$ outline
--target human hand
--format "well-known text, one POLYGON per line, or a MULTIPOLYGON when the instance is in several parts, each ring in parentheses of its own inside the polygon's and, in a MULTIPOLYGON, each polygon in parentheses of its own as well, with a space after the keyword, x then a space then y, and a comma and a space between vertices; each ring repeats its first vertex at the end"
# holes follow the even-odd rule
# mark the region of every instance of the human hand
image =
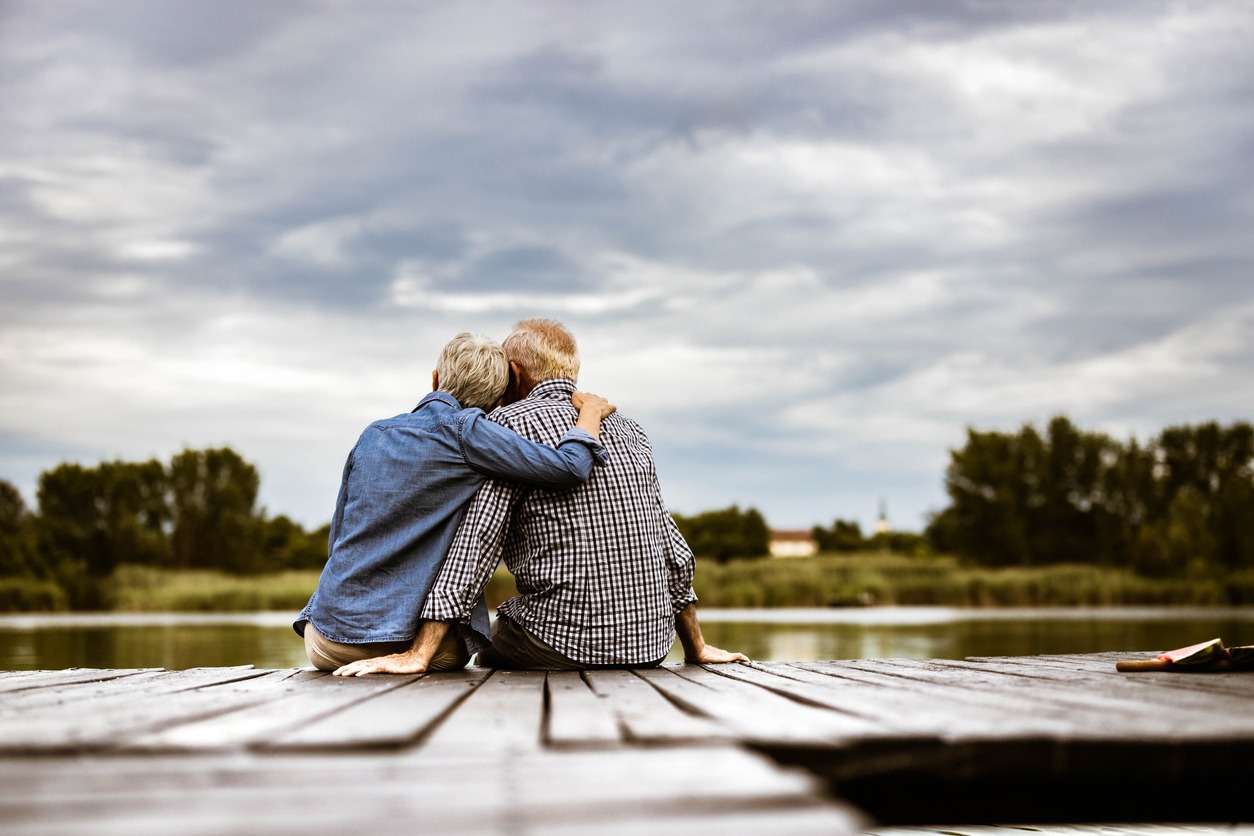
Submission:
POLYGON ((342 666, 332 673, 336 676, 361 676, 375 673, 404 674, 425 673, 427 663, 411 652, 406 652, 356 661, 342 666))
POLYGON ((741 653, 729 652, 710 645, 703 645, 697 654, 696 658, 686 658, 685 661, 690 664, 704 664, 738 662, 750 662, 749 658, 741 653))
POLYGON ((597 416, 598 420, 603 420, 616 411, 616 406, 610 403, 604 398, 596 394, 576 391, 572 395, 572 405, 583 414, 586 410, 597 416))

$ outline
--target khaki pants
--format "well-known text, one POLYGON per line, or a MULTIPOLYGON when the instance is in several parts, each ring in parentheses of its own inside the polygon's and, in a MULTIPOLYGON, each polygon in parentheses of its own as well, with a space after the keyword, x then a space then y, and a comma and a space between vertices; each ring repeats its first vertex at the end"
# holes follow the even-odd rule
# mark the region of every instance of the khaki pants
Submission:
MULTIPOLYGON (((319 670, 330 672, 351 662, 404 652, 412 646, 413 640, 357 644, 348 644, 331 641, 320 635, 311 623, 306 622, 304 632, 305 647, 310 662, 319 670)), ((427 672, 455 671, 464 668, 469 661, 469 655, 456 627, 451 627, 428 665, 427 672)))
POLYGON ((482 667, 522 670, 585 670, 650 668, 659 666, 663 659, 650 662, 628 665, 595 665, 583 664, 570 659, 542 641, 529 631, 506 616, 498 615, 492 629, 492 644, 478 653, 477 664, 482 667))

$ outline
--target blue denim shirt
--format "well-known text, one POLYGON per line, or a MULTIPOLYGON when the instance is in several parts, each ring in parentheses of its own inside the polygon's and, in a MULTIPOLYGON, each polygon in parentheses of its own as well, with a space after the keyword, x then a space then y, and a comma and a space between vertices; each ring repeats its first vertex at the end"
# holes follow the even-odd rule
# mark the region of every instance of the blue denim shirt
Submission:
MULTIPOLYGON (((580 485, 589 478, 595 465, 609 461, 604 448, 583 429, 571 429, 555 448, 530 441, 488 419, 482 409, 463 409, 452 395, 438 391, 424 397, 413 412, 375 422, 366 429, 347 458, 329 536, 329 558, 313 595, 293 626, 302 637, 307 621, 326 639, 348 644, 408 640, 416 636, 421 610, 470 500, 484 482, 493 477, 556 490, 580 485)), ((472 627, 485 633, 489 625, 486 605, 481 595, 471 620, 472 627)))

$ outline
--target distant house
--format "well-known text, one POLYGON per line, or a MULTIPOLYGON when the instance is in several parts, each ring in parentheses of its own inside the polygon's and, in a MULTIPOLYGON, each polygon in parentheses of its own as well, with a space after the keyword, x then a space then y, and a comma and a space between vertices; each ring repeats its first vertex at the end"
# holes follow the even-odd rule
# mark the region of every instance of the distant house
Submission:
POLYGON ((774 557, 802 557, 817 554, 818 546, 810 529, 800 530, 772 530, 769 543, 770 554, 774 557))

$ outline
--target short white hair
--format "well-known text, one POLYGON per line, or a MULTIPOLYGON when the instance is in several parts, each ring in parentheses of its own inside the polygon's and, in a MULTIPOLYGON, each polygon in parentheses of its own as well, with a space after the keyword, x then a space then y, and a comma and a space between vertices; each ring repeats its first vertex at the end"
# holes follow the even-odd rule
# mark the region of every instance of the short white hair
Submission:
POLYGON ((509 366, 502 345, 485 335, 462 332, 449 341, 440 353, 437 368, 439 389, 453 396, 463 408, 479 408, 485 411, 491 410, 504 394, 508 381, 509 366))
POLYGON ((577 383, 580 361, 577 344, 572 334, 559 322, 552 319, 530 318, 521 320, 516 324, 513 332, 504 340, 503 345, 510 361, 519 363, 536 382, 563 377, 577 383))

